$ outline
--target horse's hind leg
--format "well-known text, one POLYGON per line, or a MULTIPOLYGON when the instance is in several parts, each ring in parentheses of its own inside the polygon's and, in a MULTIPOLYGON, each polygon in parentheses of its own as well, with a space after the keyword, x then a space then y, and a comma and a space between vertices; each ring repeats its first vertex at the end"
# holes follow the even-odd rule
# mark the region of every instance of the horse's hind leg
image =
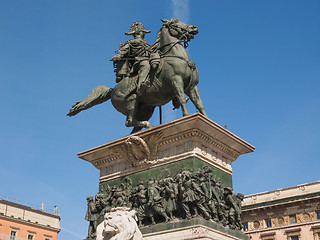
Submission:
POLYGON ((207 116, 206 111, 205 113, 204 107, 202 101, 200 97, 199 90, 197 86, 194 87, 187 92, 185 93, 188 95, 195 106, 200 112, 201 113, 205 116, 207 116))

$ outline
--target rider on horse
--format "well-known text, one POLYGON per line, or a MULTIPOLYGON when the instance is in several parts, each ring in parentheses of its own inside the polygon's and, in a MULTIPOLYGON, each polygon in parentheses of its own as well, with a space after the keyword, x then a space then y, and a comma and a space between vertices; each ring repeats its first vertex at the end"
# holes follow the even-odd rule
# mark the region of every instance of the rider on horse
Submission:
POLYGON ((113 88, 105 86, 98 86, 84 99, 74 104, 67 115, 73 116, 84 110, 107 101, 110 99, 113 105, 116 109, 127 117, 125 125, 128 127, 134 126, 132 133, 139 131, 143 128, 149 128, 153 126, 148 122, 154 111, 155 107, 164 105, 173 100, 176 108, 181 106, 183 117, 189 114, 186 103, 186 95, 188 96, 199 112, 206 116, 197 85, 199 81, 198 71, 190 59, 187 51, 181 42, 188 43, 198 32, 198 27, 180 22, 177 18, 169 20, 162 20, 163 24, 157 35, 156 43, 151 47, 145 40, 145 34, 151 32, 145 30, 143 26, 140 22, 135 22, 131 27, 127 35, 133 35, 134 39, 128 40, 125 44, 121 46, 118 52, 112 59, 116 66, 117 85, 113 88), (127 63, 126 67, 123 66, 127 63))
POLYGON ((138 73, 138 78, 136 90, 137 95, 141 95, 151 84, 149 79, 150 65, 150 55, 152 54, 151 45, 146 42, 145 38, 145 34, 152 32, 145 29, 142 23, 138 21, 133 23, 130 28, 130 32, 124 33, 127 35, 132 35, 135 39, 130 39, 126 41, 124 45, 120 46, 120 48, 115 56, 110 60, 116 62, 126 60, 121 68, 122 68, 117 75, 117 82, 122 81, 122 75, 129 76, 135 73, 138 73), (126 71, 130 71, 126 73, 126 71), (125 70, 122 69, 125 68, 125 70))

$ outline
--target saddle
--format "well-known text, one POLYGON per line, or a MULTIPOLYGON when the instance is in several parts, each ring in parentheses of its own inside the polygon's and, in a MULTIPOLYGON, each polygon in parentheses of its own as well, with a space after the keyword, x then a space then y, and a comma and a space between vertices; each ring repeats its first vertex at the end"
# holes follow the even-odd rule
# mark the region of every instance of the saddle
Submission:
MULTIPOLYGON (((129 92, 130 92, 137 88, 138 73, 137 64, 142 59, 136 58, 135 60, 131 59, 119 60, 121 61, 114 62, 114 66, 115 70, 114 70, 116 77, 116 83, 118 83, 124 79, 127 78, 131 79, 129 80, 127 84, 127 88, 129 92)), ((161 71, 162 67, 162 66, 159 53, 155 52, 157 53, 151 53, 149 58, 150 68, 149 75, 147 80, 145 83, 141 83, 145 86, 142 86, 145 90, 151 86, 154 81, 155 76, 161 71), (161 65, 161 67, 158 66, 161 65)))

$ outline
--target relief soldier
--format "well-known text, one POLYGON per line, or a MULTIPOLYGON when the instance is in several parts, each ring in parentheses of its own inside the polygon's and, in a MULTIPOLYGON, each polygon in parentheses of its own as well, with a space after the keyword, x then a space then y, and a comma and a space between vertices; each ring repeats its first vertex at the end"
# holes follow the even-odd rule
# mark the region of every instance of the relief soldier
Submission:
POLYGON ((170 218, 171 219, 173 219, 173 213, 176 209, 177 207, 176 203, 178 195, 178 190, 174 183, 174 181, 172 177, 168 176, 164 180, 164 197, 166 201, 166 211, 170 218))
POLYGON ((144 185, 143 181, 139 181, 139 183, 137 187, 135 189, 133 197, 134 201, 133 205, 137 212, 137 214, 138 222, 139 226, 142 226, 142 222, 146 216, 146 208, 147 198, 146 200, 147 191, 144 185))
POLYGON ((153 178, 149 179, 147 192, 148 194, 148 199, 149 197, 147 204, 149 208, 149 213, 151 218, 152 224, 155 224, 154 217, 157 214, 164 217, 165 218, 165 222, 167 222, 170 220, 165 211, 164 205, 162 200, 163 200, 159 192, 159 188, 154 180, 152 179, 153 178))
POLYGON ((227 187, 223 190, 225 190, 225 199, 227 207, 229 210, 228 220, 229 222, 229 226, 231 229, 240 228, 241 228, 241 220, 240 216, 241 210, 241 202, 243 198, 240 200, 240 199, 243 195, 244 194, 239 195, 239 198, 235 195, 231 188, 227 187), (240 205, 239 204, 240 201, 240 205))
POLYGON ((88 196, 87 199, 88 204, 85 220, 89 221, 88 235, 86 239, 87 240, 92 240, 96 238, 97 223, 98 217, 98 210, 97 210, 95 201, 93 196, 88 196))

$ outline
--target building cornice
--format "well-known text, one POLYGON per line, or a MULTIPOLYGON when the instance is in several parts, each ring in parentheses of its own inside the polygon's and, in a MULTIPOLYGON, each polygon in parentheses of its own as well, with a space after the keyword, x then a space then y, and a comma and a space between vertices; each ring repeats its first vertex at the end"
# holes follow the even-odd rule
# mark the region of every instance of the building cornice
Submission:
POLYGON ((272 207, 276 207, 294 203, 295 202, 310 201, 315 200, 319 200, 320 196, 320 192, 316 192, 316 193, 307 194, 298 196, 294 196, 286 198, 278 199, 271 201, 262 202, 254 204, 246 205, 242 206, 242 210, 243 212, 266 208, 272 207))
POLYGON ((60 220, 60 216, 56 214, 51 213, 40 210, 24 205, 12 202, 2 199, 0 199, 0 203, 11 206, 26 210, 39 214, 47 216, 54 218, 56 218, 60 220))
POLYGON ((253 205, 261 203, 269 202, 279 200, 283 201, 292 196, 300 197, 305 198, 303 196, 311 194, 315 194, 320 193, 320 181, 294 186, 288 187, 265 192, 258 193, 250 195, 245 196, 245 197, 242 204, 243 207, 249 205, 253 205))
POLYGON ((24 220, 22 219, 12 217, 0 214, 0 220, 2 217, 2 219, 11 221, 24 224, 27 225, 33 226, 36 227, 54 231, 58 233, 60 232, 60 230, 59 228, 55 228, 50 226, 48 226, 33 222, 24 220))

